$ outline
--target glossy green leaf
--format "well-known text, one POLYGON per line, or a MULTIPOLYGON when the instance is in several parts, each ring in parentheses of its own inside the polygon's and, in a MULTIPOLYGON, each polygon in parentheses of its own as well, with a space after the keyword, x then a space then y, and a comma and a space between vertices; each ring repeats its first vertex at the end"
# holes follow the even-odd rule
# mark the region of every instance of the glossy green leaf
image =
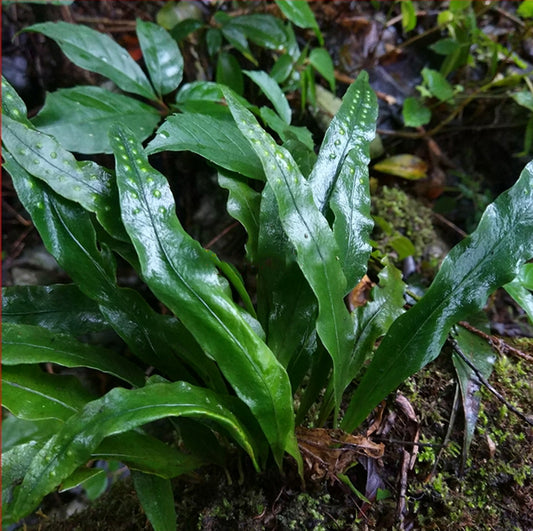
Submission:
POLYGON ((402 26, 404 32, 408 32, 412 30, 416 27, 417 19, 415 8, 411 0, 406 0, 401 2, 402 26))
POLYGON ((251 52, 248 42, 246 33, 243 29, 233 25, 231 17, 226 13, 218 11, 214 17, 216 21, 222 24, 220 30, 225 39, 248 60, 257 66, 258 62, 251 52))
POLYGON ((163 151, 191 151, 202 156, 225 169, 236 172, 253 179, 264 180, 264 174, 258 158, 232 120, 230 116, 212 116, 194 113, 184 113, 169 116, 159 128, 155 137, 147 146, 147 153, 151 154, 163 151))
POLYGON ((400 261, 410 256, 414 256, 417 252, 415 247, 412 241, 408 238, 399 232, 395 232, 388 240, 388 245, 394 250, 398 257, 400 261))
POLYGON ((27 420, 33 420, 54 419, 64 421, 77 412, 88 402, 95 397, 85 389, 77 378, 70 376, 51 374, 45 373, 35 366, 10 366, 4 365, 2 369, 2 405, 17 417, 27 420))
POLYGON ((250 41, 261 47, 277 51, 281 51, 289 53, 293 59, 297 58, 299 52, 295 37, 289 26, 287 26, 279 19, 271 15, 265 14, 251 14, 249 15, 243 15, 230 19, 224 28, 227 32, 229 30, 242 34, 250 41))
POLYGON ((328 223, 315 204, 311 188, 299 171, 289 152, 277 145, 274 141, 259 125, 251 113, 239 104, 228 90, 225 94, 228 104, 238 126, 248 139, 260 158, 278 205, 279 216, 284 230, 296 251, 298 264, 317 298, 319 309, 316 325, 319 336, 332 357, 334 364, 334 377, 336 393, 336 405, 340 405, 340 395, 342 391, 338 386, 347 362, 352 340, 352 327, 343 299, 346 287, 346 281, 339 262, 339 251, 328 223))
MULTIPOLYGON (((318 311, 316 297, 297 264, 293 263, 283 271, 282 275, 278 273, 279 279, 274 286, 275 290, 273 296, 272 307, 277 313, 268 317, 268 344, 283 365, 288 367, 302 351, 305 351, 308 340, 315 331, 318 311)), ((290 372, 291 380, 295 375, 290 372)))
POLYGON ((521 90, 510 95, 515 101, 518 104, 526 108, 531 111, 533 111, 533 93, 529 90, 521 90))
POLYGON ((29 125, 31 125, 27 117, 27 110, 24 102, 6 79, 2 76, 1 92, 2 98, 1 104, 2 106, 2 117, 7 116, 16 121, 29 125))
POLYGON ((196 372, 219 388, 224 386, 216 383, 221 381, 214 364, 199 351, 180 347, 183 342, 189 347, 194 347, 194 343, 187 332, 176 323, 169 322, 168 318, 154 312, 139 293, 130 289, 116 287, 114 259, 104 245, 101 250, 97 248, 94 229, 89 215, 80 207, 57 196, 38 180, 34 179, 17 164, 8 152, 4 152, 5 165, 12 177, 19 198, 30 215, 48 250, 79 287, 83 293, 98 303, 101 313, 137 356, 147 364, 156 366, 165 374, 175 379, 190 379, 190 376, 176 352, 195 368, 196 372))
POLYGON ((315 201, 320 210, 325 214, 329 205, 335 215, 333 230, 341 253, 339 257, 347 280, 347 291, 351 290, 364 275, 371 249, 368 242, 373 223, 369 214, 369 197, 368 180, 369 146, 375 135, 375 125, 377 117, 377 99, 368 82, 368 75, 363 71, 345 93, 341 107, 329 125, 319 152, 318 158, 309 178, 315 201))
POLYGON ((116 190, 112 181, 112 176, 93 162, 78 162, 70 152, 64 149, 56 139, 46 134, 4 116, 2 122, 2 141, 6 149, 14 160, 29 174, 42 180, 58 193, 64 197, 80 204, 87 210, 96 214, 99 221, 109 233, 120 239, 124 237, 124 228, 117 217, 116 190))
POLYGON ((38 114, 32 120, 33 125, 41 131, 55 137, 64 149, 84 154, 103 153, 111 153, 107 132, 114 123, 121 123, 129 127, 143 140, 152 134, 161 117, 158 111, 153 107, 124 95, 111 92, 100 87, 88 86, 80 86, 75 88, 61 89, 47 94, 45 104, 38 114))
POLYGON ((349 87, 344 95, 341 106, 329 125, 320 149, 317 162, 309 179, 312 186, 315 200, 321 211, 325 211, 337 179, 339 173, 348 153, 356 146, 364 147, 371 142, 375 135, 375 123, 377 115, 377 99, 368 82, 368 75, 363 71, 349 87))
MULTIPOLYGON (((479 413, 481 398, 479 392, 481 385, 478 375, 461 357, 454 352, 452 358, 461 391, 465 423, 463 450, 463 467, 466 463, 466 458, 474 435, 479 413)), ((455 338, 461 351, 487 381, 492 372, 496 356, 490 344, 484 339, 461 327, 457 327, 455 338)))
POLYGON ((453 88, 443 75, 439 72, 435 70, 427 68, 423 68, 422 72, 422 76, 431 94, 440 100, 444 101, 452 99, 454 95, 454 91, 453 88))
POLYGON ((314 68, 324 77, 329 84, 331 92, 335 92, 335 75, 333 62, 331 56, 325 48, 314 48, 309 55, 309 61, 314 68))
POLYGON ((16 446, 2 453, 2 490, 3 524, 5 524, 10 517, 6 515, 8 504, 12 501, 14 488, 22 481, 34 457, 42 446, 41 442, 33 440, 32 441, 16 446))
POLYGON ((379 274, 379 284, 373 287, 370 293, 370 300, 362 306, 355 308, 353 312, 354 321, 356 325, 355 335, 356 339, 354 350, 350 362, 350 367, 346 379, 347 384, 357 376, 366 359, 371 355, 376 340, 385 334, 396 319, 403 313, 405 285, 402 280, 402 273, 385 258, 385 267, 379 274))
POLYGON ((423 105, 419 98, 409 97, 405 99, 402 111, 402 115, 405 125, 409 127, 419 127, 428 124, 431 119, 431 112, 427 107, 423 105))
POLYGON ((156 22, 167 30, 170 30, 180 23, 192 20, 199 22, 201 21, 203 15, 203 11, 197 4, 189 2, 176 2, 172 0, 165 3, 158 11, 156 15, 156 22))
POLYGON ((183 382, 158 383, 134 390, 115 388, 103 397, 88 404, 79 413, 72 416, 58 433, 48 441, 33 459, 21 485, 15 488, 13 502, 3 508, 3 523, 14 523, 33 510, 44 496, 53 490, 79 466, 89 460, 92 453, 107 436, 126 432, 147 423, 163 418, 175 416, 185 416, 215 423, 223 426, 253 459, 254 455, 253 448, 247 433, 228 407, 232 405, 228 397, 217 395, 208 390, 195 387, 183 382))
POLYGON ((293 69, 293 61, 289 54, 283 54, 276 60, 270 72, 270 76, 278 83, 282 84, 281 83, 285 82, 290 75, 293 69))
POLYGON ((307 135, 306 134, 298 135, 293 134, 293 130, 289 130, 285 132, 286 139, 283 143, 283 145, 292 155, 300 170, 304 176, 310 174, 315 163, 316 163, 317 157, 313 149, 310 149, 300 138, 307 135))
MULTIPOLYGON (((505 284, 503 287, 507 292, 520 306, 526 313, 531 324, 533 324, 533 294, 530 292, 533 291, 533 286, 531 282, 531 278, 529 278, 529 284, 525 277, 520 275, 509 283, 505 284)), ((532 264, 526 264, 521 270, 525 270, 525 266, 531 266, 532 264)))
POLYGON ((244 72, 254 83, 258 85, 266 97, 270 100, 276 111, 286 124, 290 124, 291 120, 291 110, 286 97, 276 81, 265 72, 261 71, 249 71, 245 70, 244 72))
MULTIPOLYGON (((279 135, 283 142, 295 139, 304 145, 310 153, 313 152, 315 162, 316 160, 316 155, 314 152, 314 143, 312 134, 307 127, 301 127, 288 125, 278 114, 268 107, 264 106, 260 108, 260 115, 263 121, 279 135)), ((296 158, 290 149, 289 150, 295 159, 296 158)))
POLYGON ((528 264, 523 264, 516 278, 517 281, 526 289, 533 291, 533 263, 526 263, 528 264))
POLYGON ((239 63, 233 54, 222 50, 218 56, 216 72, 216 81, 217 83, 231 87, 235 92, 242 95, 244 88, 244 84, 242 70, 239 63))
POLYGON ((230 297, 225 283, 202 247, 184 231, 175 213, 174 200, 166 178, 150 166, 142 147, 131 133, 117 126, 112 133, 112 142, 116 155, 116 171, 121 200, 123 221, 133 241, 141 262, 143 278, 159 299, 176 314, 204 349, 214 358, 239 397, 247 404, 261 426, 279 464, 284 450, 294 453, 294 441, 291 391, 287 375, 272 353, 254 331, 230 297))
MULTIPOLYGON (((264 333, 256 319, 256 315, 253 303, 252 302, 250 296, 246 290, 242 276, 236 267, 228 262, 223 261, 213 252, 208 250, 207 255, 218 269, 226 278, 241 299, 244 307, 250 316, 251 316, 250 323, 258 335, 263 339, 264 333)), ((242 315, 246 318, 246 312, 242 315)), ((236 308, 240 311, 239 307, 236 308)))
MULTIPOLYGON (((176 103, 179 109, 183 111, 195 112, 203 114, 219 115, 220 114, 228 114, 229 112, 225 103, 221 88, 222 86, 215 82, 203 81, 197 81, 184 84, 179 90, 176 96, 176 103)), ((251 107, 250 103, 245 99, 239 96, 241 103, 247 107, 251 107)))
POLYGON ((3 508, 4 523, 13 523, 33 510, 43 497, 53 490, 79 466, 84 463, 91 457, 91 453, 107 436, 126 432, 144 424, 163 418, 175 416, 186 416, 216 423, 224 427, 253 459, 254 455, 253 449, 247 433, 227 406, 231 403, 224 397, 205 389, 197 388, 183 382, 153 384, 140 389, 130 390, 115 388, 103 397, 88 404, 77 414, 72 416, 60 431, 45 444, 32 461, 21 485, 15 489, 13 503, 3 508))
POLYGON ((429 46, 428 48, 441 55, 446 56, 453 53, 457 51, 461 46, 459 42, 453 38, 442 38, 437 41, 429 46))
POLYGON ((306 0, 276 0, 276 3, 283 13, 292 23, 301 28, 308 28, 313 29, 321 45, 325 44, 323 38, 314 15, 306 0))
POLYGON ((517 12, 517 14, 521 16, 523 18, 533 18, 533 1, 531 0, 523 0, 518 7, 517 12))
MULTIPOLYGON (((91 453, 91 459, 114 460, 119 461, 125 464, 130 468, 152 474, 156 474, 161 477, 169 479, 192 471, 209 462, 209 460, 201 458, 197 454, 183 453, 173 446, 164 443, 158 439, 138 430, 133 430, 107 437, 91 453)), ((191 423, 199 424, 195 421, 189 419, 191 423)))
POLYGON ((143 371, 124 358, 118 355, 113 351, 102 347, 81 342, 71 335, 62 334, 38 326, 19 324, 4 323, 2 329, 2 366, 36 363, 55 363, 67 367, 87 367, 111 374, 133 385, 140 386, 144 384, 144 375, 143 371))
POLYGON ((217 28, 209 28, 206 32, 205 37, 207 48, 208 53, 212 58, 219 52, 222 45, 222 35, 221 31, 217 28))
MULTIPOLYGON (((175 41, 179 42, 183 40, 192 33, 204 27, 204 23, 200 20, 190 19, 185 19, 180 22, 172 27, 173 28, 168 28, 165 24, 161 24, 165 29, 169 29, 169 33, 175 41)), ((171 4, 168 2, 166 5, 171 4)))
POLYGON ((156 99, 156 95, 144 73, 131 57, 127 51, 119 45, 110 37, 86 26, 67 23, 61 21, 35 24, 25 29, 27 31, 39 32, 54 40, 69 59, 78 66, 85 69, 102 75, 112 80, 122 90, 143 96, 149 99, 156 99))
POLYGON ((333 231, 339 250, 339 257, 342 268, 347 281, 347 289, 353 288, 366 272, 367 263, 371 253, 370 236, 373 229, 373 221, 370 211, 370 195, 368 171, 369 153, 369 144, 365 146, 356 147, 349 151, 337 177, 335 186, 331 197, 330 206, 335 216, 333 231))
POLYGON ((164 95, 169 93, 177 88, 181 82, 183 74, 183 59, 177 43, 163 27, 157 24, 137 19, 136 24, 136 30, 145 63, 147 68, 153 85, 158 95, 164 95))
POLYGON ((175 531, 177 517, 174 502, 174 498, 171 484, 169 480, 161 478, 151 474, 146 474, 141 472, 133 471, 132 476, 134 485, 137 495, 145 513, 153 527, 154 531, 175 531))
POLYGON ((256 265, 258 270, 257 283, 257 292, 258 316, 267 334, 267 342, 283 365, 287 367, 291 359, 307 342, 309 334, 314 331, 318 306, 315 296, 297 263, 293 247, 284 231, 280 221, 276 199, 271 187, 267 182, 262 194, 259 218, 259 233, 256 265))
POLYGON ((233 174, 226 171, 219 170, 218 175, 218 181, 220 186, 228 190, 227 210, 230 215, 242 224, 248 235, 248 240, 246 245, 247 255, 251 263, 254 263, 257 252, 257 242, 259 227, 259 215, 261 195, 250 187, 245 180, 237 174, 233 174))
MULTIPOLYGON (((91 480, 98 481, 107 484, 107 475, 104 469, 98 467, 88 468, 84 466, 74 471, 71 475, 62 482, 59 492, 63 492, 79 486, 86 488, 88 484, 94 484, 91 480)), ((95 499, 88 495, 89 500, 95 499)))
POLYGON ((37 325, 52 331, 63 332, 77 335, 107 329, 109 325, 100 312, 97 304, 85 295, 74 284, 59 284, 47 286, 11 286, 2 288, 2 319, 4 324, 11 323, 37 325))
POLYGON ((41 441, 50 437, 58 431, 62 423, 61 421, 50 419, 32 421, 16 417, 4 411, 2 417, 2 454, 19 445, 34 441, 41 441))
POLYGON ((343 421, 343 428, 350 432, 364 419, 373 408, 403 381, 438 356, 441 348, 452 326, 483 308, 487 298, 495 289, 508 283, 516 276, 522 263, 533 257, 533 162, 526 166, 515 185, 496 199, 485 211, 475 232, 453 248, 446 258, 433 282, 422 299, 395 321, 382 341, 372 362, 355 392, 343 421))

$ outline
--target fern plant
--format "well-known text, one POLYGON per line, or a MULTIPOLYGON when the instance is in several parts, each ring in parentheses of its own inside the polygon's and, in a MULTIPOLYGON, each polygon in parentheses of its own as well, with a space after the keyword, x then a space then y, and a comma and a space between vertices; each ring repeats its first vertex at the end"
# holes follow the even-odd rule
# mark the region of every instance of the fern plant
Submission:
MULTIPOLYGON (((377 103, 364 72, 348 89, 316 156, 310 146, 289 133, 280 144, 259 123, 252 106, 223 85, 210 85, 209 105, 168 115, 145 147, 146 132, 125 123, 100 122, 101 143, 114 154, 114 169, 77 159, 70 151, 80 151, 87 139, 76 136, 77 119, 67 106, 55 106, 53 121, 28 120, 25 105, 6 80, 2 80, 2 134, 4 166, 47 249, 73 280, 69 285, 19 286, 3 288, 3 404, 12 414, 7 425, 13 436, 3 455, 3 524, 15 523, 36 508, 47 493, 84 483, 94 472, 85 465, 93 458, 122 461, 131 469, 138 495, 155 529, 175 529, 175 516, 170 479, 209 463, 224 464, 235 449, 245 453, 259 472, 272 459, 281 468, 287 453, 303 469, 294 428, 303 423, 310 406, 319 404, 319 417, 348 432, 354 431, 382 399, 437 355, 455 323, 480 310, 493 290, 518 278, 523 264, 533 257, 533 164, 528 165, 514 186, 487 208, 476 231, 451 251, 424 297, 406 312, 404 308, 404 288, 399 271, 385 262, 367 303, 350 312, 343 301, 366 273, 371 253, 370 234, 372 227, 368 181, 369 144, 375 133, 377 103), (228 212, 247 229, 246 259, 257 267, 257 291, 250 293, 238 271, 192 238, 181 225, 167 178, 150 164, 150 154, 180 150, 193 150, 215 165, 220 186, 228 190, 228 212), (85 367, 117 378, 115 387, 99 396, 85 388, 76 376, 42 371, 44 362, 61 367, 85 367), (139 290, 118 286, 116 274, 118 256, 133 268, 166 312, 156 311, 139 290), (88 342, 95 332, 114 330, 122 344, 114 349, 88 342), (180 434, 180 446, 151 428, 152 422, 166 418, 166 431, 180 434), (74 133, 68 150, 56 137, 51 122, 64 132, 69 126, 74 133)), ((149 28, 145 50, 156 50, 146 63, 151 82, 130 65, 123 54, 100 55, 101 41, 74 46, 71 26, 33 27, 56 39, 73 62, 113 78, 122 89, 148 97, 173 91, 182 79, 178 56, 166 64, 178 65, 171 87, 161 76, 163 57, 177 51, 159 29, 149 28)), ((116 96, 100 92, 93 112, 87 96, 93 89, 77 87, 71 102, 81 98, 87 127, 97 127, 100 107, 114 104, 116 96)))

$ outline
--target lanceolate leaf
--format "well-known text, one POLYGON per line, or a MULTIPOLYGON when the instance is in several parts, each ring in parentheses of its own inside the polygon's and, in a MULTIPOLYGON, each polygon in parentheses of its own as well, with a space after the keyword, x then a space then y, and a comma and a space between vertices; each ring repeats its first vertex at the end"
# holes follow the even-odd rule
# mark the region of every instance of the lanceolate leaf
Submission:
POLYGON ((281 20, 273 16, 266 14, 251 14, 231 18, 225 26, 226 32, 229 31, 242 33, 245 37, 259 46, 278 51, 283 51, 289 53, 293 59, 298 59, 299 51, 294 34, 291 30, 290 26, 286 26, 281 20))
POLYGON ((80 465, 86 462, 105 437, 134 429, 144 424, 163 418, 175 416, 184 416, 218 424, 224 427, 254 460, 253 447, 247 433, 230 410, 224 397, 205 389, 197 388, 183 382, 174 383, 159 383, 133 390, 115 388, 103 397, 88 404, 79 413, 72 416, 57 435, 49 440, 33 459, 21 485, 15 489, 13 503, 4 507, 4 523, 14 523, 32 510, 46 494, 52 491, 80 465))
POLYGON ((2 367, 2 405, 19 418, 27 420, 57 419, 64 422, 71 416, 76 413, 88 402, 95 397, 85 389, 78 379, 72 376, 49 374, 42 371, 37 366, 18 366, 12 367, 7 365, 2 367))
POLYGON ((236 100, 230 91, 225 91, 226 99, 237 124, 249 141, 261 160, 269 183, 276 197, 280 219, 284 230, 296 251, 298 264, 314 292, 318 301, 319 309, 317 323, 317 332, 333 359, 336 403, 338 408, 342 391, 338 385, 347 362, 352 340, 352 328, 349 316, 343 300, 346 283, 339 261, 339 251, 325 217, 320 213, 314 202, 311 188, 298 169, 289 152, 277 145, 274 141, 259 125, 253 115, 236 100))
POLYGON ((182 79, 183 71, 183 58, 176 42, 164 28, 157 24, 147 22, 137 19, 137 34, 143 54, 143 58, 146 64, 153 85, 156 91, 160 95, 165 95, 177 88, 182 79))
POLYGON ((335 93, 335 75, 333 62, 331 56, 325 48, 314 48, 309 55, 309 60, 312 66, 328 81, 331 91, 335 93))
POLYGON ((364 305, 354 309, 353 314, 356 327, 356 341, 354 351, 350 361, 350 368, 346 376, 346 385, 357 376, 364 362, 372 353, 376 340, 385 334, 394 321, 404 312, 404 285, 401 272, 391 264, 387 262, 384 269, 379 273, 379 285, 373 287, 369 301, 364 305))
POLYGON ((259 160, 229 116, 212 116, 196 113, 184 113, 169 116, 159 128, 155 137, 147 147, 147 153, 151 154, 166 150, 175 151, 191 151, 200 155, 225 169, 236 172, 253 179, 264 180, 264 175, 259 160))
POLYGON ((42 446, 42 442, 34 440, 21 444, 2 453, 2 491, 3 523, 5 524, 10 516, 6 516, 8 504, 12 501, 13 490, 15 485, 20 484, 33 458, 42 446))
MULTIPOLYGON (((195 454, 183 453, 174 447, 170 446, 155 438, 141 431, 133 430, 106 437, 91 454, 91 459, 102 459, 115 460, 125 464, 130 468, 153 474, 169 479, 191 471, 209 462, 208 460, 200 458, 195 454)), ((197 424, 194 420, 188 420, 192 423, 197 424)))
POLYGON ((169 480, 150 474, 134 471, 132 474, 134 485, 140 502, 155 531, 174 531, 176 528, 176 521, 177 517, 174 504, 174 498, 171 484, 169 480))
POLYGON ((396 320, 381 343, 372 362, 355 392, 343 422, 343 428, 351 432, 382 399, 408 377, 437 357, 452 326, 482 308, 488 296, 496 289, 511 281, 517 274, 522 263, 533 257, 533 162, 526 167, 515 185, 496 199, 485 211, 475 232, 452 249, 424 297, 407 312, 396 320))
POLYGON ((227 209, 229 214, 243 225, 248 235, 248 240, 246 246, 248 259, 254 264, 257 252, 257 241, 259 229, 259 215, 261 195, 250 187, 243 178, 238 175, 220 170, 218 173, 218 179, 220 186, 228 190, 229 194, 227 202, 227 209))
POLYGON ((258 85, 265 95, 270 101, 276 110, 278 114, 286 124, 290 124, 291 120, 291 110, 288 102, 283 92, 276 81, 265 72, 261 71, 243 71, 252 81, 258 85))
POLYGON ((132 129, 138 136, 140 140, 146 139, 153 131, 161 118, 159 112, 154 108, 144 103, 124 95, 111 92, 100 87, 90 86, 80 86, 75 88, 61 89, 47 94, 45 104, 39 113, 31 121, 37 129, 55 137, 65 149, 76 152, 89 154, 98 153, 111 153, 107 131, 114 123, 122 123, 132 129))
MULTIPOLYGON (((155 365, 166 375, 175 379, 189 379, 190 375, 173 351, 172 345, 181 345, 180 335, 189 342, 188 334, 180 334, 180 329, 171 325, 165 317, 154 312, 138 292, 125 288, 118 288, 116 284, 113 257, 104 245, 100 251, 96 246, 95 233, 90 217, 82 208, 57 196, 42 183, 34 179, 5 151, 5 166, 11 175, 19 198, 31 216, 48 250, 84 293, 98 303, 100 311, 135 354, 149 365, 155 365)), ((203 378, 216 381, 216 371, 212 361, 193 350, 189 356, 187 350, 179 351, 203 378)))
MULTIPOLYGON (((465 426, 463 440, 463 466, 466 465, 466 459, 475 431, 481 400, 479 392, 481 381, 475 372, 457 353, 453 352, 452 359, 461 391, 465 426)), ((492 347, 482 338, 463 328, 456 327, 457 334, 455 338, 461 351, 487 381, 492 372, 496 357, 492 347)))
POLYGON ((124 91, 134 93, 149 99, 156 99, 156 96, 148 80, 140 68, 131 57, 126 50, 119 45, 110 37, 83 25, 70 24, 65 22, 45 22, 28 27, 25 31, 32 31, 41 33, 54 40, 69 59, 78 66, 87 70, 95 72, 109 78, 124 91))
POLYGON ((373 227, 373 222, 370 212, 370 193, 368 175, 368 164, 369 160, 368 145, 364 147, 356 147, 349 151, 341 168, 331 197, 330 206, 335 216, 333 231, 340 253, 339 257, 347 283, 347 290, 353 288, 366 272, 368 260, 371 252, 370 238, 373 227))
POLYGON ((2 329, 2 366, 36 363, 54 363, 68 367, 87 367, 111 374, 128 382, 133 385, 142 386, 144 382, 144 374, 141 370, 126 359, 117 355, 114 351, 101 347, 80 342, 72 336, 65 334, 60 334, 39 326, 4 323, 2 329))
POLYGON ((505 285, 504 288, 522 308, 526 313, 532 325, 533 323, 533 294, 531 293, 533 290, 533 263, 529 263, 522 266, 519 273, 515 279, 505 285))
POLYGON ((15 323, 37 325, 52 331, 71 333, 77 335, 104 329, 111 327, 100 312, 97 304, 85 295, 73 284, 59 284, 47 286, 11 286, 2 288, 2 323, 15 323))
POLYGON ((335 214, 333 230, 341 253, 340 259, 347 282, 347 291, 353 288, 365 273, 371 249, 368 243, 373 224, 370 211, 368 180, 369 146, 375 134, 375 124, 377 116, 377 99, 368 82, 368 75, 363 71, 346 92, 340 109, 330 124, 319 152, 318 158, 309 178, 315 201, 324 214, 329 206, 335 214))
POLYGON ((255 332, 231 299, 226 288, 211 260, 201 246, 184 231, 175 213, 175 204, 166 179, 149 165, 141 145, 130 132, 117 126, 112 132, 112 143, 116 156, 116 171, 121 201, 123 220, 139 256, 143 277, 156 296, 173 311, 194 336, 198 342, 215 360, 237 394, 250 408, 263 430, 279 464, 285 450, 294 453, 292 398, 287 375, 272 353, 255 332))
POLYGON ((47 439, 58 431, 61 421, 54 421, 50 419, 32 421, 19 418, 11 414, 3 414, 2 423, 2 454, 14 447, 31 441, 35 441, 47 439))
MULTIPOLYGON (((368 156, 368 147, 375 135, 375 124, 377 116, 377 99, 368 82, 368 74, 363 71, 347 90, 343 98, 343 102, 338 112, 332 120, 326 133, 320 149, 317 161, 309 178, 312 187, 315 200, 321 211, 325 210, 347 155, 355 147, 359 147, 362 151, 363 156, 368 156)), ((366 164, 369 160, 364 160, 360 162, 366 164)))
POLYGON ((27 117, 27 112, 26 105, 14 89, 2 75, 1 93, 2 97, 1 105, 2 103, 2 117, 7 116, 16 121, 31 125, 27 117))
POLYGON ((313 29, 321 45, 323 45, 324 41, 316 20, 314 15, 306 0, 276 0, 276 3, 286 17, 297 26, 301 28, 309 28, 313 29))
POLYGON ((6 116, 2 116, 2 142, 9 153, 26 172, 42 180, 58 193, 64 197, 80 204, 87 210, 96 213, 99 220, 106 229, 114 236, 121 238, 124 230, 115 212, 116 207, 114 195, 117 191, 113 187, 111 176, 93 162, 86 162, 78 163, 72 154, 63 148, 59 142, 54 138, 22 123, 12 120, 6 116))

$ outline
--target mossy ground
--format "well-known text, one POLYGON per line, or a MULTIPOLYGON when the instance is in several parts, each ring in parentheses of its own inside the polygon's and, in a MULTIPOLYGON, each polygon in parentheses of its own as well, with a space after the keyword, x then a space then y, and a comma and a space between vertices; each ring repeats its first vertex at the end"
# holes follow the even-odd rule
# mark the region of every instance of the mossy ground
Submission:
MULTIPOLYGON (((401 391, 413 405, 420 424, 422 446, 415 465, 407 478, 405 528, 449 530, 533 530, 533 429, 508 409, 499 399, 483 388, 481 413, 464 472, 461 472, 463 425, 460 413, 447 443, 437 458, 448 429, 455 391, 453 367, 448 357, 444 354, 405 384, 401 391)), ((396 516, 396 505, 399 493, 400 459, 402 448, 397 445, 387 445, 385 454, 378 467, 391 496, 367 506, 342 483, 309 484, 305 492, 289 464, 285 477, 273 469, 258 475, 244 463, 235 462, 227 471, 214 467, 205 468, 192 475, 175 479, 174 486, 179 530, 301 530, 400 529, 396 516)), ((50 531, 145 530, 152 529, 139 505, 131 480, 114 483, 110 491, 83 511, 63 521, 40 517, 40 522, 30 528, 50 531)), ((499 355, 491 380, 492 385, 511 403, 527 414, 533 412, 533 366, 528 361, 499 355)), ((515 346, 533 355, 533 342, 527 339, 515 346)), ((398 423, 390 436, 401 437, 402 426, 398 423)), ((362 467, 356 467, 356 474, 364 474, 362 467)), ((353 480, 361 480, 364 487, 364 476, 353 480)))

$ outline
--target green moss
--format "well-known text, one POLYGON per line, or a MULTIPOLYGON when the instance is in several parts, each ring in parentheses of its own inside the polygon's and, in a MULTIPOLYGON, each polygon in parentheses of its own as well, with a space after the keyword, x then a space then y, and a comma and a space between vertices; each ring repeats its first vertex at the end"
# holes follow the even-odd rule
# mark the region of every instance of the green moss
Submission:
MULTIPOLYGON (((532 501, 533 497, 533 454, 531 442, 533 431, 505 405, 486 389, 481 388, 482 401, 475 435, 463 477, 459 476, 461 457, 457 451, 462 441, 462 424, 459 416, 453 431, 449 445, 440 457, 434 476, 429 477, 439 450, 435 447, 421 446, 415 468, 415 477, 409 481, 407 502, 419 528, 444 529, 533 529, 532 501)), ((443 430, 432 423, 436 419, 449 417, 452 403, 450 393, 442 392, 446 388, 445 381, 452 382, 453 373, 444 356, 412 378, 410 384, 402 388, 421 417, 421 442, 441 443, 448 428, 447 419, 443 430), (441 430, 442 436, 436 436, 441 430)), ((533 411, 533 399, 530 383, 533 379, 533 367, 520 359, 499 356, 491 380, 492 385, 514 405, 527 413, 533 411)))
POLYGON ((412 244, 411 254, 417 259, 428 253, 428 247, 438 239, 432 224, 432 211, 399 188, 390 188, 384 185, 373 198, 373 208, 377 229, 375 235, 378 248, 384 252, 396 254, 402 260, 402 251, 407 250, 403 239, 407 238, 412 244))

